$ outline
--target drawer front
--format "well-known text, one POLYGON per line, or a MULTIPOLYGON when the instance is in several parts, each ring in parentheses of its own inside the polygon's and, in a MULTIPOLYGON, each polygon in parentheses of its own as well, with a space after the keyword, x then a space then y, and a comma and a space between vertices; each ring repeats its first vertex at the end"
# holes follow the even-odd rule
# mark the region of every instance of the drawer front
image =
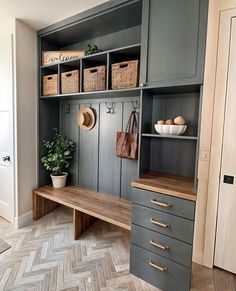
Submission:
POLYGON ((177 240, 161 234, 147 229, 133 224, 131 231, 131 243, 139 246, 145 249, 153 252, 164 257, 191 268, 192 260, 192 245, 177 240))
POLYGON ((134 204, 133 203, 132 212, 132 223, 136 224, 155 231, 169 236, 190 244, 192 244, 193 237, 194 221, 190 220, 152 209, 134 204))
POLYGON ((158 210, 172 214, 176 215, 193 220, 194 220, 195 214, 195 202, 193 201, 183 199, 174 197, 167 195, 149 191, 144 190, 132 187, 131 195, 130 200, 135 203, 140 205, 149 207, 158 210))
POLYGON ((130 268, 130 273, 161 289, 164 291, 175 291, 177 290, 186 291, 190 290, 191 269, 183 266, 172 261, 152 253, 141 248, 137 246, 131 245, 130 268), (159 268, 163 268, 162 270, 159 268))

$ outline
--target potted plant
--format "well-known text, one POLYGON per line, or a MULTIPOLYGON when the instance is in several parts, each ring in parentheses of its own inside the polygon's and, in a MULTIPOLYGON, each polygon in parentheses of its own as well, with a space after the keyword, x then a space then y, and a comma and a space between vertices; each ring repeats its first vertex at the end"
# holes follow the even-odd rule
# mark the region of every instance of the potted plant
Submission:
POLYGON ((45 147, 47 151, 46 155, 41 159, 44 166, 48 171, 52 171, 50 175, 52 179, 52 183, 54 188, 60 188, 65 186, 68 173, 64 171, 69 167, 72 158, 72 154, 76 148, 76 144, 71 140, 65 136, 59 134, 57 129, 54 129, 55 134, 51 141, 43 141, 45 147))

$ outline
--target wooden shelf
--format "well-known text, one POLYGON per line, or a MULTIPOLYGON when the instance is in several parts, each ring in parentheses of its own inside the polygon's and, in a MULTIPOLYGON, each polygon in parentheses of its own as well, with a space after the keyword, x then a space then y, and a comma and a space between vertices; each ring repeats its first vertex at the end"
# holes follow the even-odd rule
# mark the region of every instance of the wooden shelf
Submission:
POLYGON ((107 54, 112 54, 112 53, 116 54, 120 54, 123 55, 128 54, 136 56, 140 59, 140 55, 141 43, 139 43, 137 44, 131 45, 113 49, 105 51, 100 52, 95 54, 85 56, 71 60, 60 62, 55 63, 51 64, 43 65, 39 68, 44 69, 49 69, 55 67, 59 65, 72 65, 74 61, 78 63, 79 60, 86 60, 86 61, 99 59, 103 57, 106 57, 107 54))
POLYGON ((156 85, 155 87, 147 86, 143 87, 144 91, 154 95, 163 95, 176 94, 195 93, 199 93, 202 83, 198 83, 194 84, 190 83, 192 84, 176 85, 178 86, 168 85, 168 83, 165 87, 165 85, 156 85))
POLYGON ((155 172, 149 172, 141 177, 140 179, 136 180, 131 183, 132 187, 134 187, 155 192, 161 193, 189 200, 195 201, 197 200, 197 196, 194 190, 194 179, 192 178, 163 173, 155 172))
POLYGON ((152 134, 148 134, 144 133, 143 132, 142 137, 158 138, 164 138, 177 139, 192 140, 196 140, 199 138, 196 136, 189 136, 173 135, 166 135, 152 134))
POLYGON ((69 94, 62 94, 46 96, 41 96, 40 99, 49 100, 64 100, 69 98, 70 100, 75 99, 81 99, 81 97, 88 99, 91 99, 99 97, 100 98, 104 97, 105 98, 123 97, 127 97, 140 96, 140 92, 141 88, 138 87, 136 88, 123 89, 115 90, 93 91, 94 92, 84 92, 69 94))
POLYGON ((122 0, 116 1, 108 1, 108 2, 78 14, 42 29, 43 30, 38 31, 38 35, 43 38, 48 42, 60 47, 64 47, 86 41, 106 35, 112 34, 113 32, 125 30, 137 26, 141 25, 142 17, 142 1, 128 1, 132 3, 125 3, 126 1, 122 0))

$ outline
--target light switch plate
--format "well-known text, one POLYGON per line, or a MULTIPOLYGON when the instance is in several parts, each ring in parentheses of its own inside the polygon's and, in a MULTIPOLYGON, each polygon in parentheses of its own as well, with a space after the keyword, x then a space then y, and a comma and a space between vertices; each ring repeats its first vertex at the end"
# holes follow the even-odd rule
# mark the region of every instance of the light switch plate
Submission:
POLYGON ((210 153, 209 151, 201 150, 200 153, 200 160, 203 161, 209 161, 210 153))

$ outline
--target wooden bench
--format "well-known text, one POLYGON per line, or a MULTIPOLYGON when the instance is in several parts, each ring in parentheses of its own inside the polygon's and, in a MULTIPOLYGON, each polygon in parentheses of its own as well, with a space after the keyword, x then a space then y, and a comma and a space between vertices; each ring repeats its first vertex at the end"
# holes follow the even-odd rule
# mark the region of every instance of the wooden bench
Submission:
POLYGON ((63 205, 73 209, 73 219, 74 239, 78 239, 81 234, 94 222, 95 218, 97 218, 118 226, 127 230, 131 230, 131 202, 119 198, 104 194, 72 186, 57 189, 50 186, 44 186, 37 189, 33 190, 33 219, 36 220, 56 209, 59 205, 63 205))

